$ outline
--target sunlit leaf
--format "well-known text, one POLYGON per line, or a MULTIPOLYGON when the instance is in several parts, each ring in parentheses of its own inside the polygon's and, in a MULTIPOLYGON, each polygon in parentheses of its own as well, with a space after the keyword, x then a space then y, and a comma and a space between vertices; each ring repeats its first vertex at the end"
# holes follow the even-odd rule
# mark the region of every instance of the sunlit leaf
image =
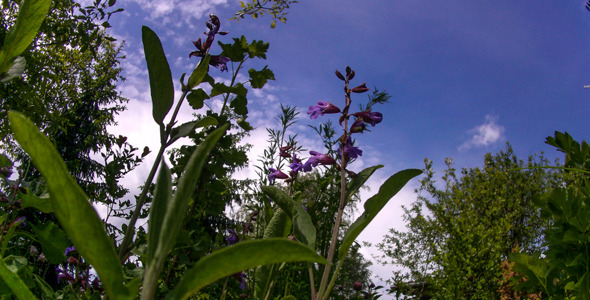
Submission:
POLYGON ((4 39, 4 42, 0 51, 0 74, 7 72, 12 65, 14 59, 20 55, 31 43, 36 35, 49 9, 52 0, 26 0, 21 3, 15 25, 9 30, 4 39))
POLYGON ((100 277, 104 287, 110 297, 125 299, 136 297, 136 293, 128 290, 124 285, 123 272, 113 244, 105 231, 103 223, 90 203, 88 198, 73 178, 69 174, 64 162, 49 139, 39 131, 31 121, 21 114, 10 111, 9 115, 10 125, 18 142, 29 155, 37 168, 46 180, 48 189, 51 196, 52 205, 56 216, 78 251, 97 272, 100 277))
POLYGON ((161 232, 163 220, 166 213, 168 204, 171 199, 172 187, 170 170, 164 161, 162 161, 155 188, 153 202, 150 211, 150 217, 148 221, 148 251, 147 260, 148 264, 151 264, 153 258, 156 250, 161 232))
POLYGON ((406 169, 393 175, 383 183, 379 190, 379 192, 367 200, 364 205, 364 212, 347 230, 338 251, 338 260, 343 260, 354 241, 360 234, 370 223, 392 197, 396 195, 405 185, 408 181, 422 173, 422 171, 417 169, 406 169))
POLYGON ((3 283, 7 285, 12 291, 17 298, 22 300, 27 299, 35 300, 36 298, 23 281, 17 274, 10 270, 2 258, 0 258, 0 277, 4 281, 3 283))
POLYGON ((295 229, 295 235, 297 240, 307 245, 311 248, 315 248, 316 230, 309 215, 300 204, 295 201, 286 193, 274 186, 262 186, 260 189, 281 207, 293 222, 295 229))
POLYGON ((206 286, 220 279, 234 274, 241 271, 257 267, 257 266, 287 262, 301 261, 314 262, 325 264, 327 261, 313 250, 303 244, 283 239, 265 239, 261 240, 245 241, 214 252, 198 261, 193 267, 184 274, 184 276, 173 291, 167 295, 166 299, 186 299, 193 293, 206 286))
POLYGON ((208 53, 206 56, 201 59, 189 78, 188 81, 187 85, 188 89, 191 89, 195 87, 201 83, 207 74, 209 67, 209 62, 211 58, 211 57, 208 53))

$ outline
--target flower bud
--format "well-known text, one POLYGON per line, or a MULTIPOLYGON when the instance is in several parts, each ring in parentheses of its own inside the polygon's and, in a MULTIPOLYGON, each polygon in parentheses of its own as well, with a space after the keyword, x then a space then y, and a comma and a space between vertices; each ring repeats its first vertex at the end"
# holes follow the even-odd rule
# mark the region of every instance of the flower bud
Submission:
POLYGON ((364 83, 363 84, 356 87, 352 89, 352 92, 357 93, 363 93, 369 91, 369 88, 366 87, 366 82, 364 83))
POLYGON ((362 289, 362 283, 358 282, 355 282, 353 286, 353 289, 358 291, 362 289))
POLYGON ((338 78, 344 81, 345 81, 345 79, 343 75, 337 70, 335 70, 335 73, 338 78))
POLYGON ((353 79, 355 75, 355 71, 353 69, 350 74, 346 77, 348 77, 348 80, 352 80, 353 79))
POLYGON ((346 74, 348 78, 352 72, 352 70, 348 65, 346 68, 346 74))

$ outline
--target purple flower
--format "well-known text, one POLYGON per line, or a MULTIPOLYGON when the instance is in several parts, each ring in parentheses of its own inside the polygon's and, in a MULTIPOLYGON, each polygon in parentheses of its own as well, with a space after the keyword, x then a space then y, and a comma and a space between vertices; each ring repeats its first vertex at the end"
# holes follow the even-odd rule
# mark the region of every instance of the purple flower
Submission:
POLYGON ((366 110, 368 111, 358 112, 353 114, 357 119, 370 124, 374 126, 382 121, 382 114, 379 112, 371 112, 371 110, 366 110))
POLYGON ((320 116, 322 116, 325 114, 339 113, 340 109, 336 106, 329 102, 319 101, 318 101, 317 105, 313 106, 310 106, 308 111, 307 114, 311 116, 309 117, 312 119, 316 119, 320 116))
MULTIPOLYGON (((344 160, 349 161, 347 160, 359 158, 358 157, 358 156, 362 156, 362 151, 358 147, 354 147, 352 144, 351 138, 349 137, 344 145, 344 160)), ((338 158, 342 160, 341 154, 339 152, 338 158)))
POLYGON ((236 280, 240 282, 239 286, 241 290, 245 290, 246 289, 246 285, 245 278, 248 276, 244 273, 240 272, 238 273, 236 273, 233 275, 236 280))
POLYGON ((234 230, 230 229, 228 229, 228 231, 230 234, 229 236, 224 239, 227 241, 231 246, 239 241, 239 238, 237 234, 234 230))
POLYGON ((272 172, 268 175, 268 178, 271 184, 274 184, 274 182, 276 178, 281 179, 285 179, 289 178, 289 176, 281 171, 271 168, 268 170, 272 172))
POLYGON ((217 55, 212 55, 209 62, 209 65, 220 69, 220 71, 228 71, 227 64, 230 60, 228 57, 225 57, 217 55))
POLYGON ((296 154, 293 156, 292 163, 289 165, 292 170, 292 172, 296 173, 303 169, 304 165, 300 162, 302 161, 298 159, 296 154))
POLYGON ((358 119, 356 120, 355 120, 350 129, 350 132, 353 133, 361 133, 365 130, 366 130, 367 125, 363 120, 359 119, 358 119))
POLYGON ((71 252, 76 251, 76 250, 75 246, 73 246, 66 248, 66 249, 64 253, 64 256, 67 256, 69 252, 71 252))
POLYGON ((57 277, 57 281, 59 285, 60 279, 65 279, 69 282, 71 283, 75 281, 75 278, 71 275, 65 271, 58 267, 57 269, 56 267, 56 272, 58 273, 57 277))
POLYGON ((311 156, 306 162, 303 166, 303 170, 306 172, 310 172, 312 169, 312 167, 316 167, 318 164, 325 165, 330 165, 335 164, 335 160, 333 158, 326 154, 322 154, 315 151, 310 151, 311 156))

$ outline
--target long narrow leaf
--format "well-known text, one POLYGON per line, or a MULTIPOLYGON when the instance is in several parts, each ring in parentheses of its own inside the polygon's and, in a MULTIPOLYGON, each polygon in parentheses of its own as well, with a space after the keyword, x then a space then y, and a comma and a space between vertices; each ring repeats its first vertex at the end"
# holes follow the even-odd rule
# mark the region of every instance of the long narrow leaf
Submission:
POLYGON ((369 167, 363 170, 357 174, 356 178, 355 178, 347 185, 346 192, 346 200, 349 201, 351 196, 358 192, 358 191, 365 183, 376 170, 381 168, 384 166, 382 165, 377 165, 375 166, 369 167))
POLYGON ((264 239, 258 240, 241 242, 229 247, 219 250, 200 260, 189 270, 185 274, 175 289, 167 295, 167 299, 186 299, 193 293, 206 286, 220 279, 238 272, 259 266, 284 262, 305 261, 325 264, 327 261, 313 250, 303 244, 283 239, 264 239))
POLYGON ((188 89, 191 89, 195 87, 201 83, 207 74, 209 68, 209 64, 211 56, 208 54, 200 60, 197 66, 193 71, 191 75, 188 80, 187 85, 188 89))
POLYGON ((4 43, 0 52, 0 74, 6 72, 12 64, 13 59, 20 55, 31 43, 36 35, 49 9, 52 0, 25 0, 20 7, 16 23, 9 31, 4 40, 4 43))
POLYGON ((344 237, 338 252, 338 260, 343 260, 348 252, 353 242, 375 217, 393 196, 397 194, 405 185, 408 181, 422 173, 422 171, 417 169, 406 169, 395 174, 385 181, 380 188, 378 193, 366 201, 363 214, 349 227, 344 237))
POLYGON ((162 228, 160 232, 159 242, 155 254, 155 264, 154 268, 159 269, 169 252, 175 244, 177 236, 182 225, 189 202, 192 197, 204 165, 207 161, 209 153, 228 128, 228 124, 225 124, 213 132, 199 145, 190 158, 183 175, 179 180, 178 188, 173 198, 169 203, 162 224, 162 228))
POLYGON ((37 129, 33 123, 21 114, 10 111, 9 116, 10 124, 17 141, 30 156, 34 164, 46 180, 51 198, 52 206, 59 221, 79 252, 89 264, 95 268, 109 296, 114 299, 124 299, 135 296, 135 292, 129 291, 124 285, 123 271, 115 251, 114 245, 106 233, 102 222, 84 192, 68 172, 64 162, 50 140, 37 129))
POLYGON ((23 299, 32 300, 37 299, 18 275, 12 272, 7 266, 2 258, 0 256, 0 276, 12 291, 17 298, 23 300, 23 299))
POLYGON ((287 214, 291 219, 294 225, 295 229, 296 238, 303 243, 309 246, 310 248, 315 249, 316 229, 314 226, 310 216, 303 208, 300 204, 295 201, 286 193, 274 186, 262 186, 261 188, 263 192, 276 202, 287 214))
POLYGON ((174 100, 174 90, 171 71, 164 52, 161 42, 156 33, 146 26, 142 26, 142 39, 148 71, 153 109, 153 118, 157 124, 162 125, 165 117, 172 107, 174 100))
POLYGON ((171 179, 171 174, 170 170, 164 161, 162 161, 155 188, 154 199, 150 211, 150 217, 148 223, 148 257, 147 261, 150 265, 155 253, 161 231, 162 226, 168 203, 171 199, 172 186, 171 179))

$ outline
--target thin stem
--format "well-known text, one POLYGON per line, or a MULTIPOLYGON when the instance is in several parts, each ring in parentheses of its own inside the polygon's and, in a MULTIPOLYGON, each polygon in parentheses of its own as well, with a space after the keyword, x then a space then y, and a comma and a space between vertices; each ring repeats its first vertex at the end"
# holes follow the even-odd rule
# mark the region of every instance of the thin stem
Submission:
POLYGON ((168 145, 167 141, 168 141, 171 129, 174 124, 180 108, 189 91, 184 91, 179 100, 176 106, 173 114, 161 137, 161 145, 151 170, 145 183, 142 191, 136 203, 136 206, 125 232, 124 238, 119 247, 119 258, 123 264, 126 259, 127 253, 135 232, 135 225, 145 201, 150 186, 153 181, 155 174, 162 159, 164 152, 168 145))
MULTIPOLYGON (((230 87, 233 87, 238 74, 240 69, 243 64, 247 59, 243 59, 245 60, 242 60, 236 69, 233 73, 232 78, 230 85, 230 87)), ((223 113, 227 105, 227 102, 229 98, 230 93, 229 92, 225 95, 224 100, 224 102, 220 112, 220 116, 224 114, 223 113)))
POLYGON ((350 92, 348 86, 348 79, 345 83, 346 99, 346 106, 343 113, 345 114, 344 123, 344 133, 340 141, 340 153, 341 157, 340 174, 341 175, 340 198, 337 215, 332 232, 332 235, 327 259, 328 263, 325 267, 320 285, 320 289, 318 295, 320 299, 324 299, 324 294, 328 294, 327 284, 334 256, 339 229, 345 205, 346 197, 346 170, 347 160, 345 157, 344 146, 348 138, 348 114, 347 116, 348 109, 351 103, 350 96, 350 92))
POLYGON ((312 263, 308 263, 308 269, 310 280, 311 292, 312 296, 311 299, 316 299, 316 296, 315 281, 312 267, 312 263))

